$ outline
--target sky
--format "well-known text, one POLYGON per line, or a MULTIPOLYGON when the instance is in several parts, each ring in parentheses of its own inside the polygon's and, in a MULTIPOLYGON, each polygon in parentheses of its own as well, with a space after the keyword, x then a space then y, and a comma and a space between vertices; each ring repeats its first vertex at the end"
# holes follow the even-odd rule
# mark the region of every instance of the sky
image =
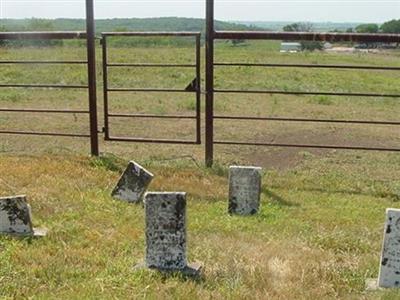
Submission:
MULTIPOLYGON (((221 20, 262 21, 286 21, 345 22, 373 22, 380 23, 392 19, 400 19, 400 0, 393 1, 379 0, 370 1, 352 0, 233 0, 215 0, 215 18, 221 20)), ((171 16, 205 18, 205 0, 160 0, 156 1, 148 0, 95 0, 95 14, 97 19, 112 18, 126 18, 135 17, 139 18, 150 17, 162 17, 171 16)), ((0 18, 83 18, 85 14, 85 0, 0 0, 0 18)))

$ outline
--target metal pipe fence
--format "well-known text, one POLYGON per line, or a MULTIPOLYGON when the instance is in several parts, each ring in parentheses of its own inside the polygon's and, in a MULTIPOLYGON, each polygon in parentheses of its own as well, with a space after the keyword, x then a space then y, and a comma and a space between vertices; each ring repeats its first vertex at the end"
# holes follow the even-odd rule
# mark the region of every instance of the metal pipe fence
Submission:
POLYGON ((21 109, 9 108, 0 108, 0 112, 7 113, 60 114, 87 114, 89 118, 90 133, 86 134, 65 133, 57 132, 46 132, 15 130, 0 130, 0 134, 17 135, 54 136, 63 137, 90 138, 91 144, 91 154, 95 156, 99 155, 97 112, 96 79, 95 56, 95 38, 94 11, 93 0, 86 0, 86 31, 63 31, 41 32, 0 32, 0 41, 48 40, 86 40, 87 57, 86 60, 0 60, 0 67, 3 65, 86 65, 88 82, 86 85, 69 84, 0 84, 0 89, 18 89, 22 88, 37 89, 63 89, 84 90, 88 91, 89 106, 87 110, 51 109, 45 109, 25 108, 21 109))
MULTIPOLYGON (((104 114, 104 137, 106 141, 138 142, 171 144, 201 144, 201 34, 197 32, 103 32, 102 37, 102 51, 104 114), (109 62, 107 40, 113 37, 158 37, 195 38, 195 58, 193 63, 155 63, 109 62), (109 111, 110 93, 140 93, 193 93, 195 97, 195 115, 160 115, 148 113, 118 113, 109 111), (109 86, 108 71, 112 68, 186 68, 195 70, 195 79, 187 88, 181 89, 177 88, 127 87, 109 86), (195 120, 196 130, 195 140, 168 139, 110 136, 110 120, 114 118, 160 119, 169 120, 195 120)), ((214 120, 266 121, 271 122, 304 123, 312 124, 319 123, 400 126, 400 121, 336 119, 296 117, 269 117, 234 115, 217 115, 214 110, 214 98, 216 94, 244 94, 308 96, 325 96, 379 98, 376 101, 391 98, 396 99, 400 98, 400 93, 337 91, 314 91, 267 89, 215 88, 215 68, 256 67, 260 68, 299 69, 334 69, 339 70, 400 71, 400 67, 390 66, 339 64, 318 64, 257 62, 253 63, 247 62, 215 61, 215 41, 220 40, 276 40, 309 42, 382 43, 400 43, 400 34, 325 33, 311 32, 230 31, 216 31, 214 25, 214 0, 206 0, 205 77, 205 157, 207 166, 212 166, 214 157, 214 145, 239 145, 331 149, 385 151, 400 151, 400 148, 386 147, 367 147, 351 145, 328 145, 256 142, 215 140, 214 120)), ((72 89, 88 91, 88 109, 0 108, 0 113, 66 114, 89 114, 90 133, 86 134, 4 130, 0 130, 0 134, 12 134, 90 138, 92 155, 99 155, 96 82, 95 34, 93 0, 86 0, 86 31, 70 32, 0 32, 0 40, 43 40, 86 39, 87 58, 83 60, 0 60, 0 66, 15 65, 87 65, 88 85, 74 84, 56 84, 0 83, 0 89, 72 89)))
POLYGON ((214 84, 214 71, 216 67, 244 67, 284 68, 352 69, 388 71, 399 71, 400 67, 363 65, 315 64, 292 64, 270 63, 226 62, 215 62, 214 44, 216 40, 276 40, 293 41, 344 42, 387 43, 400 43, 400 34, 376 34, 340 33, 294 32, 241 31, 215 31, 214 26, 214 0, 207 0, 206 7, 206 128, 206 166, 212 166, 214 158, 214 145, 237 145, 258 146, 333 149, 355 150, 388 151, 399 152, 400 148, 368 147, 349 145, 326 145, 279 143, 263 143, 215 140, 214 133, 214 120, 232 120, 265 121, 320 123, 358 124, 399 126, 400 122, 390 121, 318 119, 274 117, 228 116, 215 115, 214 108, 214 94, 245 94, 312 95, 358 97, 400 98, 400 93, 366 93, 323 91, 294 91, 263 89, 215 89, 214 84))
MULTIPOLYGON (((8 41, 19 40, 53 40, 82 39, 86 38, 86 32, 5 32, 0 34, 0 40, 8 41)), ((90 114, 89 110, 46 109, 24 108, 18 109, 12 108, 0 108, 0 112, 7 113, 11 113, 58 114, 90 114)), ((88 85, 82 85, 38 84, 0 84, 0 88, 12 88, 53 89, 89 89, 88 85)), ((37 60, 1 60, 0 65, 8 65, 12 64, 21 65, 38 65, 42 64, 51 65, 71 65, 69 64, 87 65, 88 61, 51 61, 47 60, 43 61, 37 60)), ((72 133, 50 132, 6 130, 0 130, 0 134, 25 135, 73 137, 85 138, 90 137, 90 134, 76 134, 72 133)))

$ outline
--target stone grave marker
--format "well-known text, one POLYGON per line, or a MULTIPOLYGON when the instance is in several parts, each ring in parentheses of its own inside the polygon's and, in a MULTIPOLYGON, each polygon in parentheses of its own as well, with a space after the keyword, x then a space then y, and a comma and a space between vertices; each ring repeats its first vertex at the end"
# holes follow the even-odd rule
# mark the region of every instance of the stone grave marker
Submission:
POLYGON ((45 236, 48 230, 33 228, 32 224, 31 209, 29 205, 26 200, 26 196, 15 196, 11 197, 0 197, 0 234, 5 234, 29 236, 45 236))
POLYGON ((231 166, 229 170, 229 204, 228 211, 230 214, 245 215, 251 215, 255 214, 259 211, 261 190, 261 174, 262 168, 256 167, 231 166))
POLYGON ((186 193, 178 192, 167 193, 149 192, 144 196, 146 227, 146 254, 145 267, 162 271, 182 272, 185 275, 194 276, 198 276, 200 271, 200 265, 187 265, 186 246, 186 193))
POLYGON ((112 193, 112 196, 117 199, 133 203, 138 203, 142 200, 143 196, 152 180, 154 175, 132 160, 128 165, 126 169, 112 193))
POLYGON ((380 270, 378 280, 378 286, 385 288, 400 287, 400 209, 387 209, 386 214, 386 222, 385 226, 383 246, 380 265, 380 270))

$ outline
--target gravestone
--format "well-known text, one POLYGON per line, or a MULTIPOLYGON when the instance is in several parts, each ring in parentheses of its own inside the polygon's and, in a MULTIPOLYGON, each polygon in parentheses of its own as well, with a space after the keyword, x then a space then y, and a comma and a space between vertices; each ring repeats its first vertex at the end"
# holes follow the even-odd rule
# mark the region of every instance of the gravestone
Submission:
POLYGON ((148 171, 134 161, 130 161, 126 169, 112 193, 112 196, 117 199, 133 203, 139 203, 147 189, 153 178, 153 174, 148 171))
POLYGON ((146 263, 148 267, 162 269, 181 269, 185 268, 187 264, 186 257, 186 229, 185 225, 186 217, 186 193, 146 193, 145 200, 146 228, 146 263))
POLYGON ((231 166, 229 170, 229 204, 228 211, 230 214, 245 215, 251 215, 256 214, 259 210, 260 205, 261 183, 261 173, 262 169, 258 167, 231 166))
POLYGON ((400 287, 400 209, 387 209, 386 214, 386 222, 385 226, 383 247, 381 259, 379 276, 378 281, 378 286, 386 288, 395 287, 400 287))
POLYGON ((33 228, 32 224, 31 209, 26 200, 26 196, 14 196, 12 197, 4 197, 0 198, 0 234, 4 234, 34 236, 45 236, 47 231, 43 229, 39 229, 33 228))
POLYGON ((186 275, 195 276, 199 275, 200 269, 199 265, 193 265, 189 266, 187 263, 186 248, 186 193, 163 193, 149 192, 144 196, 146 227, 146 254, 145 267, 152 269, 156 269, 160 271, 179 271, 186 275))

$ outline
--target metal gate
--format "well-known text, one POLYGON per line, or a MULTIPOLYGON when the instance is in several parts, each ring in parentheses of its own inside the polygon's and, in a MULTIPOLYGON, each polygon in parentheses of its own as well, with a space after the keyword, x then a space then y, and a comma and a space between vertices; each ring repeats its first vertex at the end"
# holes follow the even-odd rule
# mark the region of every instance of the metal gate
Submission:
POLYGON ((138 142, 149 143, 182 144, 201 144, 201 61, 200 57, 201 37, 201 32, 108 32, 102 34, 103 66, 103 81, 104 103, 104 132, 106 141, 138 142), (195 39, 195 62, 191 64, 161 63, 113 63, 108 61, 108 49, 107 40, 111 37, 191 37, 195 39), (117 92, 122 92, 127 93, 134 92, 157 93, 190 93, 195 95, 195 115, 163 115, 138 113, 134 114, 123 114, 110 112, 109 105, 111 98, 111 94, 117 92), (185 88, 180 89, 172 88, 144 88, 132 87, 128 88, 114 87, 109 86, 110 83, 108 78, 109 68, 192 68, 195 72, 195 79, 185 88), (195 121, 196 125, 195 140, 168 139, 146 138, 134 136, 130 137, 123 137, 110 134, 110 118, 133 118, 156 119, 190 119, 195 121))

